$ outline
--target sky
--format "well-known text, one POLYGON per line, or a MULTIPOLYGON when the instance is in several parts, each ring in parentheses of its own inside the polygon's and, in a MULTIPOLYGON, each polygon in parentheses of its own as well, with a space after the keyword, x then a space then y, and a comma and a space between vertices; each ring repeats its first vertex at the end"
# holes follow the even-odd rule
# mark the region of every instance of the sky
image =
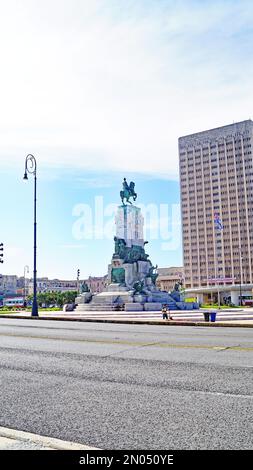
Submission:
POLYGON ((151 260, 161 266, 182 265, 178 170, 178 137, 203 130, 252 118, 252 83, 253 3, 247 0, 36 0, 0 0, 0 168, 1 174, 0 191, 1 201, 0 240, 5 246, 4 264, 0 266, 1 273, 22 275, 25 264, 32 270, 33 222, 33 178, 23 182, 25 156, 30 152, 36 156, 38 168, 38 276, 74 278, 79 267, 82 277, 105 274, 113 251, 113 209, 120 203, 119 194, 124 176, 135 182, 139 205, 143 205, 151 260))

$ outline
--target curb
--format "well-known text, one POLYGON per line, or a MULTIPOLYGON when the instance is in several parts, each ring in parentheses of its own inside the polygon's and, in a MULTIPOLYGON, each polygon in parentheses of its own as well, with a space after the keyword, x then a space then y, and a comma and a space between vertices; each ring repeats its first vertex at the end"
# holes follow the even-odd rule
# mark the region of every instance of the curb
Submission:
POLYGON ((0 442, 2 437, 25 442, 31 442, 40 445, 44 447, 50 448, 53 450, 99 450, 98 448, 92 447, 77 443, 68 441, 61 440, 56 438, 52 438, 31 433, 25 432, 3 427, 0 427, 0 442))
POLYGON ((87 319, 81 318, 45 317, 41 316, 37 317, 17 316, 16 315, 0 314, 0 319, 4 318, 11 319, 16 319, 35 320, 68 321, 80 322, 95 323, 103 323, 126 324, 151 325, 166 326, 181 326, 222 327, 253 328, 253 320, 251 324, 243 324, 220 322, 205 322, 197 321, 199 322, 189 321, 182 321, 172 320, 168 321, 150 320, 131 320, 99 319, 93 319, 89 318, 87 319))

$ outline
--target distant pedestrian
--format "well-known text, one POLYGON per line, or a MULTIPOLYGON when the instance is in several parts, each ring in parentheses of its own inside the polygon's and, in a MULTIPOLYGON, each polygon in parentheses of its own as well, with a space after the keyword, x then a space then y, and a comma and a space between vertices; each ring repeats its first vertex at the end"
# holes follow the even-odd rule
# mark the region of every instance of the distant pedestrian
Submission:
POLYGON ((170 320, 172 320, 173 319, 170 314, 170 310, 168 306, 166 305, 167 304, 163 305, 162 309, 163 319, 170 320))
POLYGON ((162 309, 163 319, 166 320, 164 319, 168 320, 168 315, 167 306, 165 305, 163 305, 162 309))

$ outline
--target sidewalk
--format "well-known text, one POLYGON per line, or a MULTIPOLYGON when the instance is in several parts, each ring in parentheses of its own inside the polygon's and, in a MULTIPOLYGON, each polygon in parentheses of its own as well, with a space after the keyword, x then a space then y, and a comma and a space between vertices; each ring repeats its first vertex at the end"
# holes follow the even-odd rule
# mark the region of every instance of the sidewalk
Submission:
POLYGON ((69 321, 107 323, 132 324, 160 325, 183 326, 196 326, 219 327, 223 326, 232 327, 240 327, 253 328, 253 313, 251 309, 237 311, 221 311, 217 312, 216 322, 204 322, 203 311, 171 311, 170 313, 174 320, 163 320, 161 312, 113 312, 109 311, 97 312, 94 311, 90 312, 39 312, 39 317, 31 317, 31 312, 22 312, 3 314, 0 313, 0 319, 26 319, 35 320, 69 321))
POLYGON ((19 431, 3 427, 0 427, 0 450, 95 450, 96 448, 76 443, 61 440, 21 431, 19 431))

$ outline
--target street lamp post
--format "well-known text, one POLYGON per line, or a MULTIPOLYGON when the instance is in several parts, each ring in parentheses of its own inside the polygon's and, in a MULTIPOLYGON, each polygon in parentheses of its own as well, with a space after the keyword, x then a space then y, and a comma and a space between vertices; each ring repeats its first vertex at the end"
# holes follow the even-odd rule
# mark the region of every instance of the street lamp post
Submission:
POLYGON ((37 197, 37 164, 36 160, 34 156, 30 154, 28 154, 25 161, 25 167, 24 180, 28 180, 28 173, 34 175, 34 259, 33 282, 33 294, 32 313, 32 317, 38 317, 37 291, 37 258, 36 260, 37 252, 37 215, 36 211, 37 197))
POLYGON ((77 269, 77 295, 78 293, 80 288, 79 284, 80 278, 80 269, 77 269))
POLYGON ((241 253, 240 254, 240 268, 241 266, 240 273, 240 301, 239 303, 241 307, 242 305, 242 292, 243 276, 243 269, 242 265, 243 261, 243 257, 241 253))

